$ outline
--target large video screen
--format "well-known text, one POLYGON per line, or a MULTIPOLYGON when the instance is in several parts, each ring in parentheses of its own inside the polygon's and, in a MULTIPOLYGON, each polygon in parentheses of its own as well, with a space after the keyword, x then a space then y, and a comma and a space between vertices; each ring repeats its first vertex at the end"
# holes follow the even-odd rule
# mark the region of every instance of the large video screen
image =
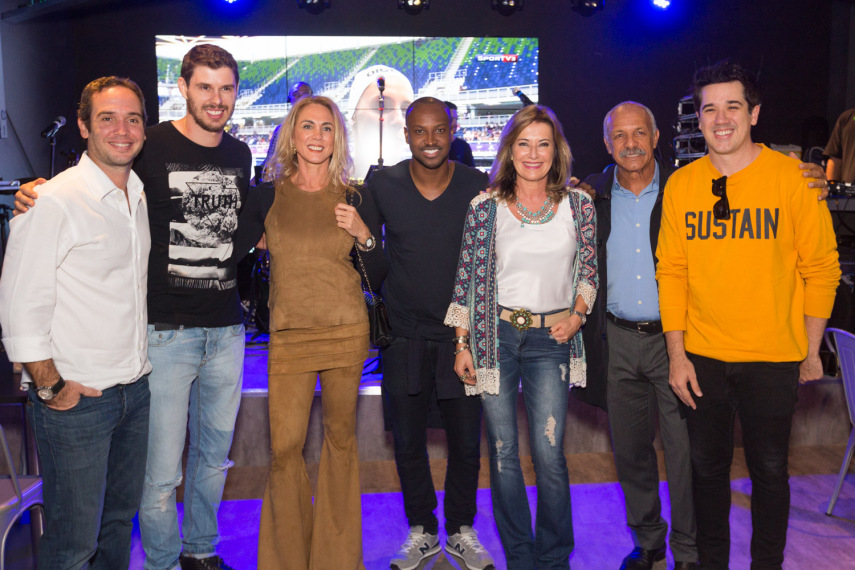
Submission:
POLYGON ((405 108, 417 97, 430 96, 455 103, 459 110, 459 130, 455 135, 469 141, 478 166, 488 167, 494 157, 500 132, 506 121, 522 105, 515 92, 520 91, 533 101, 538 101, 538 40, 533 38, 279 36, 231 37, 156 35, 159 121, 178 119, 185 114, 186 106, 177 85, 182 57, 196 43, 210 43, 219 45, 233 54, 240 68, 239 93, 229 132, 249 144, 257 165, 265 160, 273 131, 290 109, 287 98, 290 87, 300 81, 310 84, 315 93, 329 97, 339 106, 348 122, 349 136, 354 163, 354 178, 361 179, 380 157, 381 128, 377 79, 382 76, 385 80, 382 144, 382 157, 386 167, 411 156, 403 134, 405 108))

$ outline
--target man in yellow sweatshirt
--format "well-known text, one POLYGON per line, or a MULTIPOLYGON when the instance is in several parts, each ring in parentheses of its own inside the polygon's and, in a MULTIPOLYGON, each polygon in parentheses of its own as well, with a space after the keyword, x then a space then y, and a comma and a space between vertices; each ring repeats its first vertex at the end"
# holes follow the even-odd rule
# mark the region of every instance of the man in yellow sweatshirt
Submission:
POLYGON ((790 494, 786 461, 798 383, 823 376, 818 352, 826 322, 831 311, 840 275, 835 237, 827 206, 808 186, 798 167, 798 162, 751 141, 751 127, 757 123, 760 107, 756 81, 745 69, 728 61, 696 71, 692 93, 701 128, 710 154, 675 172, 667 183, 657 252, 660 311, 670 359, 670 385, 687 408, 700 569, 728 568, 730 547, 729 516, 731 498, 729 474, 732 459, 734 417, 739 413, 746 461, 752 483, 752 568, 781 568, 788 524, 790 494))

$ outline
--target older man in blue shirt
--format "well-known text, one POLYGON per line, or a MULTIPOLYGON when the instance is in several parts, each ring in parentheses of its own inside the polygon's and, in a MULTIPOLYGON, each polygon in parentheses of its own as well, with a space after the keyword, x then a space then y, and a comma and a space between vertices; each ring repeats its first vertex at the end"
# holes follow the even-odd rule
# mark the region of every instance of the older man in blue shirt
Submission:
POLYGON ((672 520, 670 543, 677 570, 696 567, 695 518, 692 503, 691 473, 687 427, 680 405, 668 382, 669 364, 659 313, 654 254, 660 226, 662 194, 671 169, 655 160, 653 154, 659 135, 652 112, 641 104, 625 101, 611 110, 604 119, 604 143, 617 164, 585 180, 597 191, 598 240, 597 244, 601 291, 606 288, 605 303, 601 296, 583 332, 588 353, 588 401, 604 408, 607 401, 617 474, 625 496, 627 518, 636 548, 624 558, 621 570, 647 570, 664 557, 668 527, 660 512, 658 459, 653 444, 658 413, 668 475, 672 520))

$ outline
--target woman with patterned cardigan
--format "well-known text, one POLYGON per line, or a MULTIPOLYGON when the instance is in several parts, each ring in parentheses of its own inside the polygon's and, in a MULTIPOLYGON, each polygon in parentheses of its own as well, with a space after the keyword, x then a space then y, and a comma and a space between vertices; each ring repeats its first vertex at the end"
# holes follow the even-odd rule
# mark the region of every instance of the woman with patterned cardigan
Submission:
POLYGON ((568 475, 563 446, 564 425, 570 386, 585 386, 586 369, 581 328, 594 302, 597 288, 595 209, 588 195, 568 186, 571 153, 558 120, 549 108, 532 105, 519 110, 504 127, 488 191, 472 200, 466 222, 453 299, 446 318, 447 325, 456 327, 455 370, 466 385, 467 394, 481 394, 489 444, 492 498, 495 518, 509 567, 516 570, 566 568, 574 545, 568 475), (537 514, 534 534, 519 457, 516 412, 521 381, 529 424, 531 452, 537 477, 537 514))

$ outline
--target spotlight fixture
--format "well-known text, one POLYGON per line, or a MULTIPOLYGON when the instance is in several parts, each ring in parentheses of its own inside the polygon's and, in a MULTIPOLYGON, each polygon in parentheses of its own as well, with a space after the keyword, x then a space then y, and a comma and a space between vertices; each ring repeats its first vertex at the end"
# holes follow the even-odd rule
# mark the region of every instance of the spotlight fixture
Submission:
POLYGON ((206 0, 206 3, 211 7, 213 11, 231 18, 240 17, 247 15, 253 11, 257 3, 255 0, 206 0))
POLYGON ((506 16, 523 9, 524 0, 491 0, 491 6, 493 10, 497 11, 506 16))
POLYGON ((313 14, 319 14, 325 9, 330 8, 330 0, 298 0, 297 3, 299 8, 307 11, 313 14))
POLYGON ((430 0, 398 0, 398 8, 403 10, 409 14, 414 15, 419 13, 423 10, 430 10, 430 0))
POLYGON ((590 16, 596 11, 603 10, 605 0, 571 0, 571 8, 584 16, 590 16))
POLYGON ((670 6, 671 2, 670 0, 652 0, 652 2, 653 6, 662 9, 666 9, 670 6))

